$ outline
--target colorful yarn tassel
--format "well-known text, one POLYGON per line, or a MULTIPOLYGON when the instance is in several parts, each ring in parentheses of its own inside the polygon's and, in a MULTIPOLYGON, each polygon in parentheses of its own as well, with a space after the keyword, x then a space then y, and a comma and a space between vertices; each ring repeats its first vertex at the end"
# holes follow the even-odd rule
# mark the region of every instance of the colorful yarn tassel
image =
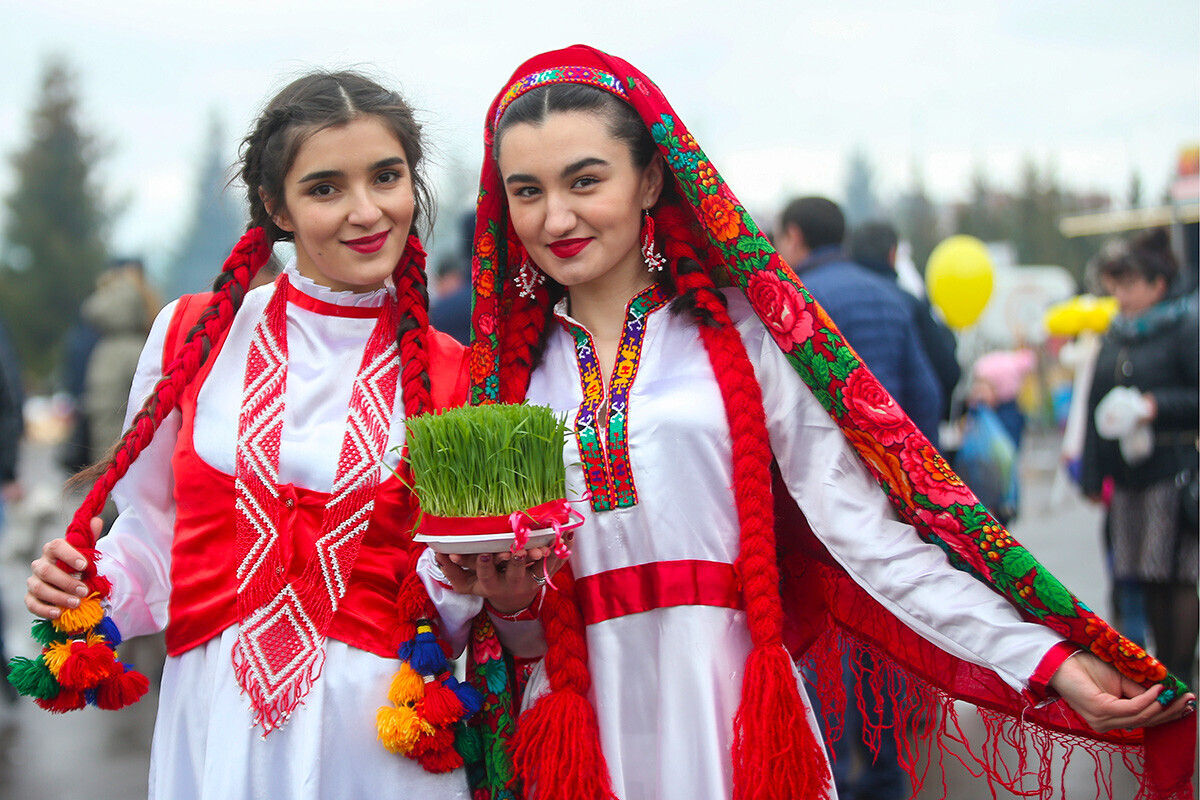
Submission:
POLYGON ((446 655, 430 620, 422 618, 411 629, 411 637, 400 646, 398 653, 401 663, 389 686, 388 699, 393 705, 379 708, 377 712, 377 733, 386 750, 417 760, 425 770, 434 773, 444 773, 463 766, 463 759, 455 749, 455 727, 482 705, 482 700, 474 690, 459 683, 448 670, 446 655))
POLYGON ((42 654, 33 659, 15 657, 9 661, 9 680, 21 695, 31 697, 43 709, 56 713, 80 709, 89 704, 108 710, 123 708, 139 700, 149 689, 148 679, 118 659, 115 647, 122 640, 117 626, 106 616, 98 599, 86 598, 70 615, 65 610, 56 621, 36 620, 32 627, 32 637, 43 646, 42 654))

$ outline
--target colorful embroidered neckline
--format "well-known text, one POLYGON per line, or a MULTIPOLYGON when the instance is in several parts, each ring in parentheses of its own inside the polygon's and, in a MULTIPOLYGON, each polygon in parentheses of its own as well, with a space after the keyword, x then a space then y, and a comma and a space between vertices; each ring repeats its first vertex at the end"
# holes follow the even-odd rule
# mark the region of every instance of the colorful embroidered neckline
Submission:
POLYGON ((558 319, 574 340, 583 399, 573 423, 593 511, 602 511, 636 505, 638 501, 629 455, 628 430, 629 396, 641 359, 647 317, 671 299, 666 291, 656 283, 636 295, 627 305, 625 325, 618 346, 618 355, 609 385, 607 423, 602 442, 598 421, 605 398, 604 384, 594 342, 586 329, 561 314, 558 319))

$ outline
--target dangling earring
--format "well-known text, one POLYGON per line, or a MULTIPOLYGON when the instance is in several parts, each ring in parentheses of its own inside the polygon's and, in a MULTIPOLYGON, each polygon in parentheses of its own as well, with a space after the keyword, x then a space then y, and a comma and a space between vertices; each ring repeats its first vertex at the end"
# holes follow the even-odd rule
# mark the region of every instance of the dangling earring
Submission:
POLYGON ((525 298, 533 298, 537 287, 541 286, 545 280, 545 276, 533 263, 527 254, 522 261, 521 265, 514 277, 514 284, 519 288, 519 296, 525 298))
POLYGON ((648 210, 644 210, 644 217, 641 234, 641 253, 649 272, 662 271, 666 261, 665 257, 656 251, 655 244, 655 223, 648 210))

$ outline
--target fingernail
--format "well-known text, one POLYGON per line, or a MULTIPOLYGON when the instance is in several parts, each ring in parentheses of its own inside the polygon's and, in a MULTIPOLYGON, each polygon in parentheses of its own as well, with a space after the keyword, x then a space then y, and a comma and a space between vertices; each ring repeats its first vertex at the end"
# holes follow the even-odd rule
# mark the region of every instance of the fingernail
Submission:
POLYGON ((81 570, 86 567, 87 562, 84 559, 80 558, 76 559, 74 563, 76 568, 81 570))
POLYGON ((77 598, 70 598, 69 603, 71 607, 78 607, 81 601, 77 598))
POLYGON ((75 593, 81 597, 85 597, 87 594, 87 588, 84 584, 80 586, 75 589, 75 593))
POLYGON ((478 561, 486 563, 491 561, 491 554, 480 554, 478 561))
POLYGON ((1185 716, 1193 713, 1196 709, 1196 700, 1189 700, 1185 705, 1184 712, 1183 712, 1185 716))

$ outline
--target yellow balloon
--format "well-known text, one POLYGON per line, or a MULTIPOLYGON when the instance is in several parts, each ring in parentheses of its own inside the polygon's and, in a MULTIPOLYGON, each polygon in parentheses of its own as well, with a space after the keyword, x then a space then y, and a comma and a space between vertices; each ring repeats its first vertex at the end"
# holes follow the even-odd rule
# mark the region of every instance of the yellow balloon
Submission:
POLYGON ((1117 300, 1113 297, 1091 297, 1084 314, 1083 328, 1098 333, 1102 333, 1107 330, 1112 320, 1117 314, 1119 310, 1117 300))
POLYGON ((1102 333, 1106 330, 1117 312, 1116 299, 1109 297, 1098 298, 1090 295, 1078 295, 1055 304, 1046 309, 1043 319, 1046 329, 1051 335, 1063 337, 1074 337, 1085 331, 1102 333))
POLYGON ((993 288, 993 267, 991 259, 983 242, 973 236, 955 235, 944 240, 935 247, 928 260, 925 277, 930 299, 942 312, 949 325, 961 330, 975 322, 986 306, 993 288))
POLYGON ((1068 300, 1052 305, 1045 311, 1043 320, 1047 332, 1054 336, 1071 338, 1077 336, 1084 327, 1084 313, 1080 307, 1077 296, 1068 300))

